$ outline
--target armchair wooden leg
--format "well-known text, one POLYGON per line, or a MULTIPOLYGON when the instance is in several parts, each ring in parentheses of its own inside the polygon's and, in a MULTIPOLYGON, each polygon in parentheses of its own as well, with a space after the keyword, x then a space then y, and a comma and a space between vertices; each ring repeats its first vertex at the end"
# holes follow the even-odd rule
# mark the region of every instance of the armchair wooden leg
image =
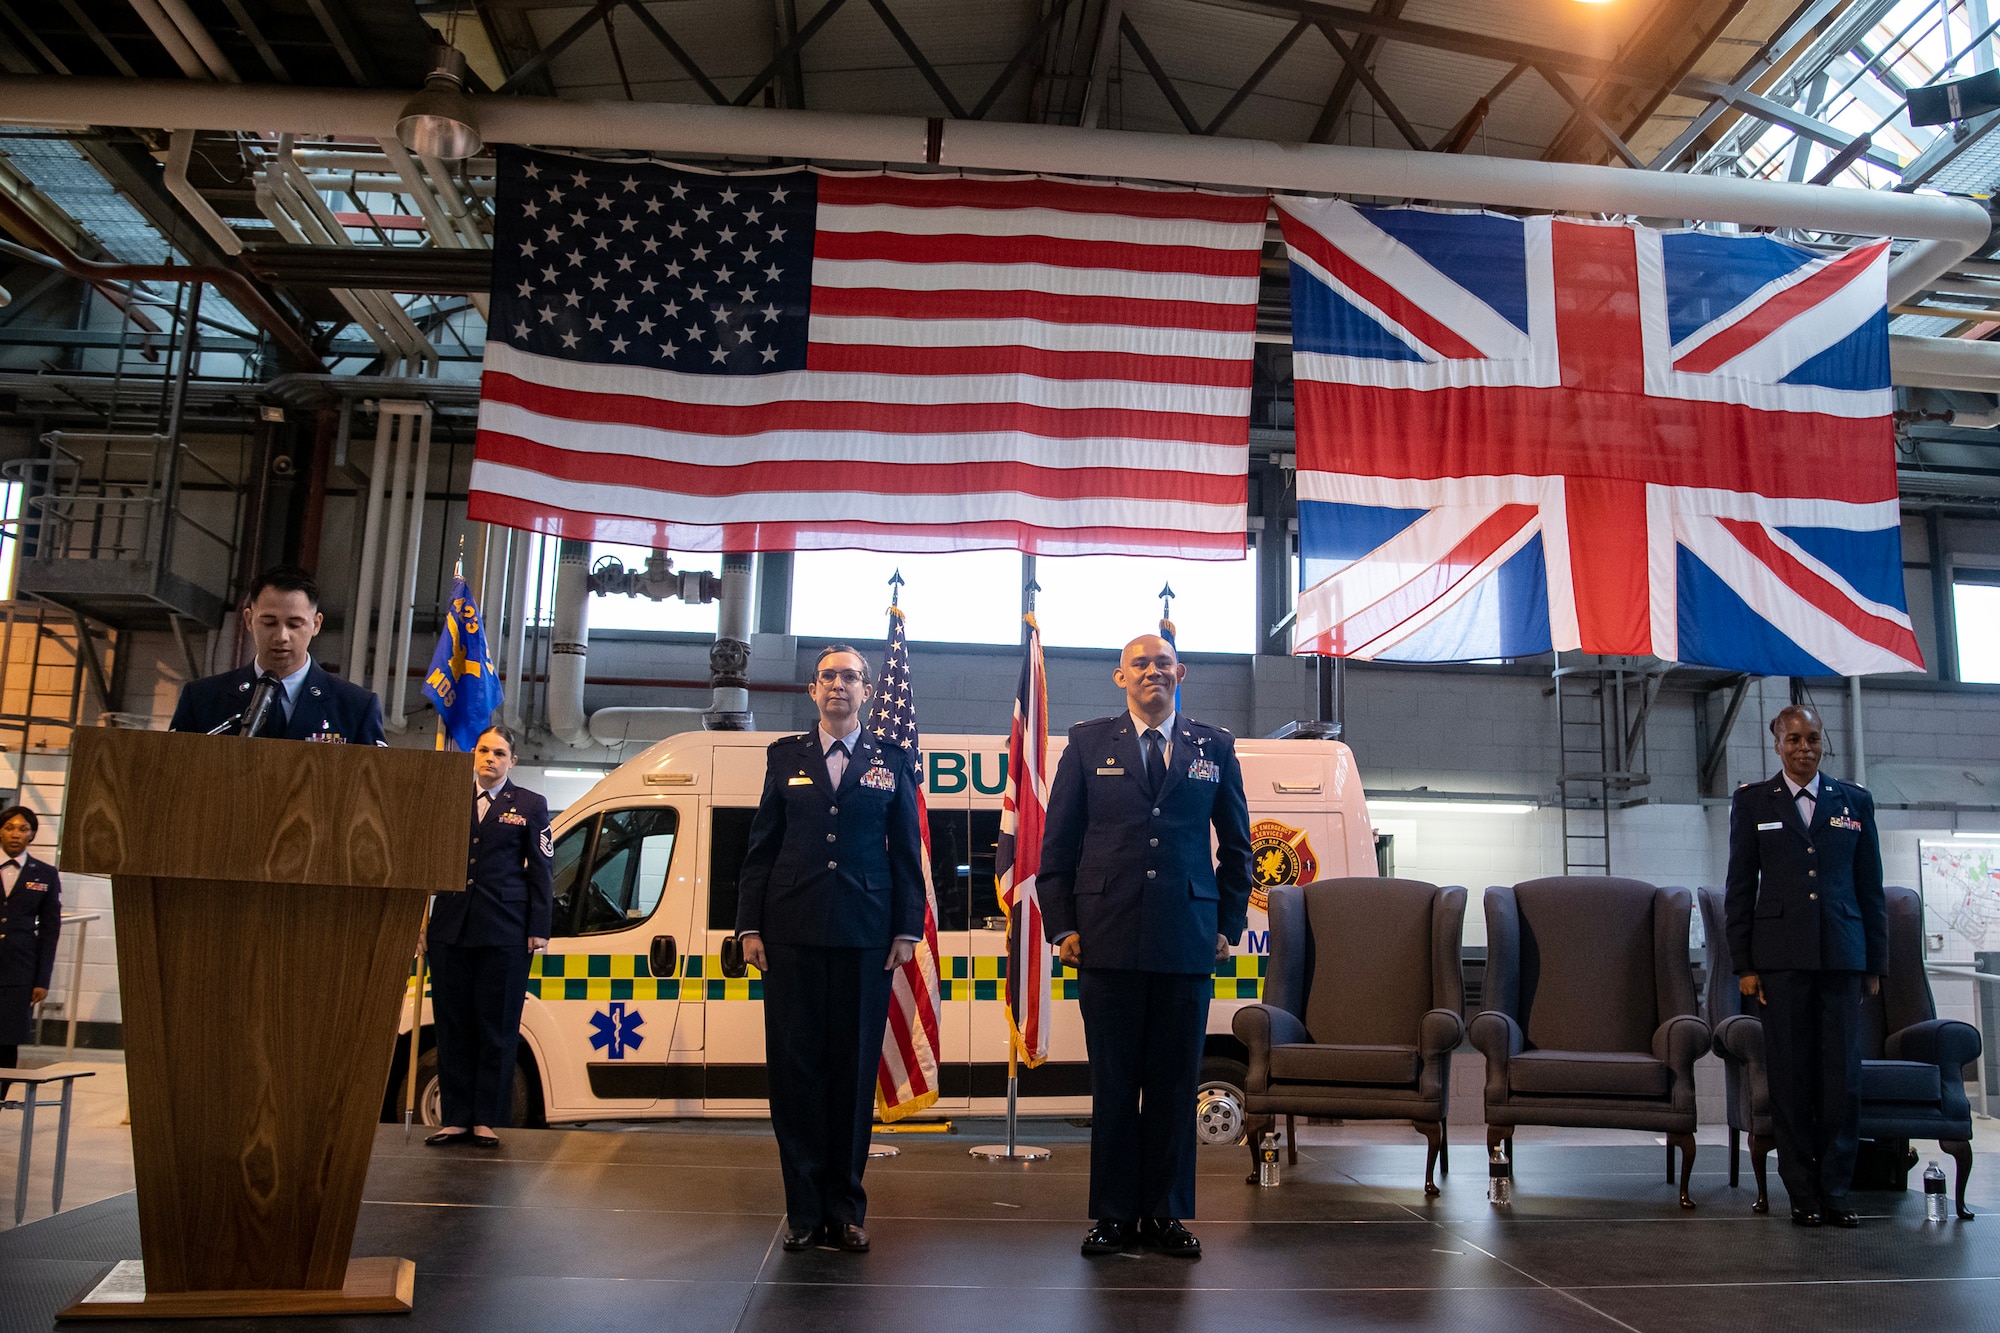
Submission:
POLYGON ((1434 1181, 1434 1169, 1444 1141, 1444 1127, 1442 1122, 1415 1121, 1412 1126, 1427 1139, 1427 1148, 1424 1192, 1427 1197, 1436 1197, 1441 1193, 1434 1181))
POLYGON ((1296 1166, 1298 1162, 1298 1142, 1297 1138, 1295 1116, 1288 1112, 1285 1117, 1287 1152, 1287 1165, 1296 1166))
POLYGON ((1264 1134, 1273 1130, 1276 1124, 1276 1115, 1247 1116, 1245 1139, 1251 1159, 1249 1174, 1245 1183, 1252 1186, 1258 1185, 1261 1140, 1264 1134))
POLYGON ((1732 1127, 1729 1132, 1729 1187, 1734 1188, 1738 1187, 1740 1178, 1740 1164, 1739 1157, 1741 1145, 1741 1132, 1732 1127))
POLYGON ((1767 1156, 1774 1149, 1773 1137, 1752 1133, 1749 1137, 1749 1148, 1756 1189, 1756 1199, 1753 1205, 1753 1213, 1766 1214, 1770 1211, 1767 1186, 1767 1156))
POLYGON ((1674 1179, 1675 1153, 1675 1139, 1669 1135, 1666 1145, 1666 1172, 1665 1179, 1668 1183, 1672 1183, 1674 1179))
POLYGON ((1696 1154, 1696 1142, 1693 1133, 1668 1134, 1668 1149, 1670 1161, 1676 1148, 1680 1153, 1679 1202, 1682 1209, 1693 1209, 1695 1205, 1689 1193, 1689 1187, 1693 1165, 1696 1154))
POLYGON ((1440 1136, 1439 1151, 1439 1174, 1449 1177, 1449 1153, 1448 1120, 1441 1118, 1438 1123, 1440 1136))
POLYGON ((1973 1162, 1971 1146, 1968 1141, 1949 1141, 1939 1140, 1939 1148, 1954 1158, 1956 1165, 1956 1216, 1962 1221, 1972 1221, 1975 1216, 1965 1205, 1965 1188, 1973 1162))

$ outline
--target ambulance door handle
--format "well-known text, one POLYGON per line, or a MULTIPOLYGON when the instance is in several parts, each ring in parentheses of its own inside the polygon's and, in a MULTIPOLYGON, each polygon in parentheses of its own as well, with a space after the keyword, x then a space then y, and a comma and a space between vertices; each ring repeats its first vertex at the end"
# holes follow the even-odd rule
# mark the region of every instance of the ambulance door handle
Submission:
POLYGON ((652 976, 656 978, 672 977, 677 971, 679 958, 676 939, 669 935, 657 935, 652 940, 649 952, 649 965, 652 976))
POLYGON ((1320 794, 1323 789, 1323 782, 1292 782, 1274 781, 1273 786, 1275 791, 1280 794, 1320 794))
POLYGON ((740 936, 732 933, 721 942, 719 953, 721 973, 726 978, 741 978, 748 975, 740 936))

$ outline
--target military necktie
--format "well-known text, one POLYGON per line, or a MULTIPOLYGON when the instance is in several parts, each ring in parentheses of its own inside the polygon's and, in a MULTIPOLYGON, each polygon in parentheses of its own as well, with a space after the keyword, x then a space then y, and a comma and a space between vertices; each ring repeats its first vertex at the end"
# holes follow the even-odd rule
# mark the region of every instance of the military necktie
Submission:
POLYGON ((1146 730, 1144 737, 1144 750, 1149 790, 1155 793, 1162 789, 1165 773, 1165 762, 1162 733, 1156 728, 1146 730))
POLYGON ((844 742, 837 741, 826 751, 826 764, 832 786, 837 790, 842 782, 849 758, 849 754, 844 742))
POLYGON ((261 681, 270 689, 270 703, 256 734, 261 737, 282 737, 287 729, 286 696, 281 679, 272 672, 264 672, 261 681))

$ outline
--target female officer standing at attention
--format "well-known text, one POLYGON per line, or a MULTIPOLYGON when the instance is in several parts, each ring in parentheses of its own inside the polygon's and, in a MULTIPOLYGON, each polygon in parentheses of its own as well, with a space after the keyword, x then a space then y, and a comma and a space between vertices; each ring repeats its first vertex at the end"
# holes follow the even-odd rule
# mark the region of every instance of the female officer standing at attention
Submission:
POLYGON ((480 734, 473 751, 475 782, 466 891, 436 895, 428 930, 443 1129, 425 1140, 431 1146, 499 1147, 494 1128, 511 1124, 517 1046, 531 954, 547 945, 552 928, 552 845, 546 800, 507 778, 516 761, 516 739, 512 729, 494 724, 480 734))
POLYGON ((55 867, 26 854, 39 829, 35 813, 16 804, 0 812, 0 894, 0 1068, 18 1068, 18 1046, 32 1041, 33 1007, 45 999, 53 969, 60 928, 60 880, 55 867))

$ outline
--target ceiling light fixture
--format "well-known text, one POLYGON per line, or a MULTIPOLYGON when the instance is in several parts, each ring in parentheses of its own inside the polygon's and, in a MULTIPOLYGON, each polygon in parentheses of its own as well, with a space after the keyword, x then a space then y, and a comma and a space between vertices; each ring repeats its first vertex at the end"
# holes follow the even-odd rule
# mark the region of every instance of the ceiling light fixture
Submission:
POLYGON ((396 128, 401 143, 412 152, 449 161, 458 161, 477 153, 482 145, 472 103, 466 92, 466 62, 462 53, 450 45, 433 46, 433 61, 424 86, 404 105, 396 128))

